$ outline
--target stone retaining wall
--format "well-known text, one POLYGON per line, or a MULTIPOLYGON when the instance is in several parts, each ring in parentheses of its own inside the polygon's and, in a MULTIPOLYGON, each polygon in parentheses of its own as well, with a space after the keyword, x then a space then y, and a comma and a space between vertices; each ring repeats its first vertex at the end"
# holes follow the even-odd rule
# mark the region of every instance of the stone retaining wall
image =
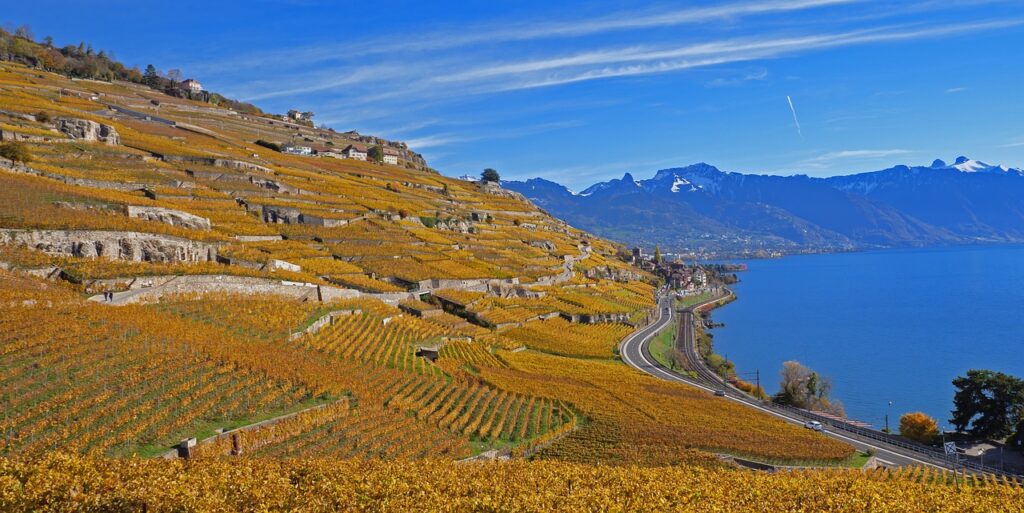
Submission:
POLYGON ((141 206, 130 205, 126 207, 126 213, 128 217, 160 222, 166 224, 190 229, 207 230, 211 230, 211 224, 209 219, 178 210, 159 207, 141 206))
POLYGON ((218 245, 170 236, 147 233, 91 230, 38 230, 0 229, 0 243, 9 244, 20 244, 55 255, 63 255, 88 258, 100 257, 118 260, 176 263, 181 262, 197 262, 212 261, 216 259, 218 245))

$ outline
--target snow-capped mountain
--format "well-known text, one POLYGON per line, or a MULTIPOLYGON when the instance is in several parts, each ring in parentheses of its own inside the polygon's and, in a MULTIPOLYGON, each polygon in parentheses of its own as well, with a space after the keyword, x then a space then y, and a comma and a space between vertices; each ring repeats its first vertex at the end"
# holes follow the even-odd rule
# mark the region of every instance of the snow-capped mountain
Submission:
POLYGON ((1014 174, 1020 176, 1024 174, 1020 169, 1009 168, 1003 165, 993 166, 983 162, 960 156, 955 160, 954 164, 948 166, 941 160, 934 161, 931 168, 949 168, 968 173, 1005 173, 1014 174))
POLYGON ((504 183, 507 188, 519 191, 553 213, 582 228, 632 244, 661 242, 692 249, 719 245, 726 240, 753 246, 787 249, 877 247, 962 243, 982 241, 1024 241, 1024 171, 958 156, 951 165, 939 159, 928 166, 896 166, 886 170, 820 179, 803 176, 773 176, 724 172, 704 163, 658 171, 652 178, 637 180, 632 174, 592 185, 577 195, 547 180, 542 187, 534 180, 504 183))

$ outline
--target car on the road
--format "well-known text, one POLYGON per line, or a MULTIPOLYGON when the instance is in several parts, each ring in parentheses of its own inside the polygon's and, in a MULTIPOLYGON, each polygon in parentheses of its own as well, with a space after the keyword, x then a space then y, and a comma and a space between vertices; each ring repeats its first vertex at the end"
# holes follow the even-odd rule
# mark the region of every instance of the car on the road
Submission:
POLYGON ((714 395, 719 397, 723 397, 726 395, 724 390, 718 389, 720 390, 715 390, 714 395))
POLYGON ((804 423, 804 428, 811 429, 815 431, 822 432, 824 429, 822 424, 818 421, 808 421, 804 423))

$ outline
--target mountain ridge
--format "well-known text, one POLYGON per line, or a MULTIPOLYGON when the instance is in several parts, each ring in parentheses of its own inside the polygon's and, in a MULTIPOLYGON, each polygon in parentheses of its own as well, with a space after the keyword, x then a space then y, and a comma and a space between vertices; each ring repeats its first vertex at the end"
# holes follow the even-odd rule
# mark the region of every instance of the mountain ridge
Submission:
POLYGON ((584 229, 634 245, 651 246, 659 242, 676 252, 724 253, 828 251, 970 243, 1024 241, 1024 181, 1024 170, 959 156, 950 165, 938 158, 927 166, 898 165, 883 170, 820 178, 803 175, 780 176, 726 172, 704 162, 659 170, 649 179, 638 179, 626 172, 622 178, 599 182, 577 194, 551 180, 503 181, 504 187, 521 193, 542 207, 584 229))

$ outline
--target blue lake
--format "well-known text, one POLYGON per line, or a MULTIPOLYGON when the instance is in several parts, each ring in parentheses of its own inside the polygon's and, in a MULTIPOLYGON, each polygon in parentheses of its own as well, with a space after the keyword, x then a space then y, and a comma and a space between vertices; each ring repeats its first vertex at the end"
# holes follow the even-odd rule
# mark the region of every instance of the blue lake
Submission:
POLYGON ((740 299, 713 312, 714 321, 726 323, 726 327, 713 330, 716 350, 736 363, 738 373, 760 371, 762 383, 770 394, 778 390, 778 373, 784 360, 796 360, 833 379, 833 397, 843 402, 849 417, 882 426, 888 409, 893 426, 901 413, 920 410, 936 418, 942 426, 948 426, 954 391, 950 380, 972 368, 994 369, 1024 378, 1024 246, 972 246, 787 257, 777 260, 747 260, 748 271, 740 274, 741 282, 733 287, 740 299))

